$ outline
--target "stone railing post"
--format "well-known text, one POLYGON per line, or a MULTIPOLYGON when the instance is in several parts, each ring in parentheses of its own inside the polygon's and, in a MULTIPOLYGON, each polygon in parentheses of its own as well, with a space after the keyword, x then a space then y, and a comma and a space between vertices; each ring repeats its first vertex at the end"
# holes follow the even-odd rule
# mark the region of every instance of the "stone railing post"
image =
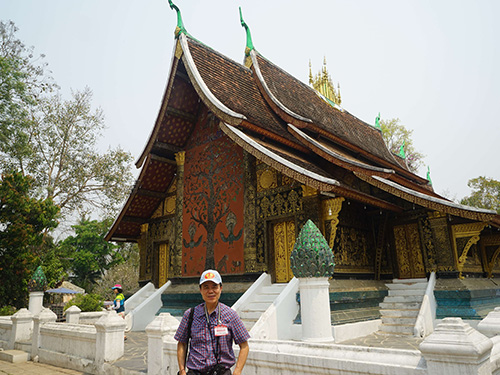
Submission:
POLYGON ((492 310, 477 326, 477 330, 486 336, 490 338, 493 344, 493 347, 491 351, 490 360, 492 367, 493 374, 500 373, 500 307, 496 307, 493 312, 492 310))
POLYGON ((29 303, 28 310, 34 315, 38 315, 36 314, 40 313, 43 308, 43 300, 44 292, 42 291, 33 291, 29 293, 29 303))
POLYGON ((56 322, 57 316, 54 312, 47 308, 43 308, 41 312, 33 317, 33 335, 31 351, 31 357, 33 361, 38 355, 39 350, 40 346, 40 326, 45 323, 52 322, 56 322))
POLYGON ((99 364, 106 362, 115 360, 124 355, 124 342, 125 320, 114 311, 108 311, 95 324, 97 333, 96 342, 96 362, 99 364))
POLYGON ((491 375, 490 352, 491 354, 492 344, 491 340, 473 328, 468 324, 463 322, 461 318, 445 318, 436 328, 434 332, 427 337, 420 345, 420 350, 427 362, 428 375, 491 375))
POLYGON ((32 330, 33 324, 33 315, 27 308, 22 308, 16 313, 11 317, 12 323, 12 328, 9 346, 10 349, 15 349, 15 342, 27 341, 31 339, 32 330))
POLYGON ((66 315, 66 323, 75 324, 79 324, 80 315, 82 310, 75 305, 73 305, 67 309, 65 313, 66 315))
POLYGON ((169 313, 161 313, 145 328, 148 340, 147 375, 159 375, 169 373, 175 373, 177 372, 170 369, 176 368, 178 362, 171 363, 170 359, 165 359, 163 348, 163 343, 166 342, 177 343, 173 338, 180 322, 169 313))

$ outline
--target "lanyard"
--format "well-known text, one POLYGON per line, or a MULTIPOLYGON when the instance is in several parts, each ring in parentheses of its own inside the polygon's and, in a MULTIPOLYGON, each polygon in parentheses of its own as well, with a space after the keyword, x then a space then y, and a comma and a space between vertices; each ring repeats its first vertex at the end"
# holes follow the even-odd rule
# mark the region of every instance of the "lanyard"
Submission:
MULTIPOLYGON (((209 317, 207 308, 205 303, 204 309, 209 332, 212 344, 214 356, 216 359, 216 363, 220 362, 219 361, 219 337, 217 336, 214 341, 214 336, 213 336, 211 327, 210 323, 210 319, 209 317), (214 342, 215 340, 215 344, 214 346, 214 342)), ((218 304, 217 307, 217 323, 215 324, 219 324, 221 323, 220 316, 220 304, 218 304)))

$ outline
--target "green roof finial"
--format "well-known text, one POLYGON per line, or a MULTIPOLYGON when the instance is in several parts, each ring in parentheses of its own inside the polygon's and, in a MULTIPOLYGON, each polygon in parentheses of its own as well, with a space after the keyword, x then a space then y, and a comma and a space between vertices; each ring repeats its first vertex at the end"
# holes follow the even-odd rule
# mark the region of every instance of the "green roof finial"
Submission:
POLYGON ((181 33, 187 34, 187 32, 183 24, 181 13, 179 9, 172 1, 173 0, 168 0, 171 9, 172 9, 176 10, 177 14, 177 25, 175 31, 175 37, 178 38, 181 33))
POLYGON ((375 120, 375 127, 380 130, 381 130, 380 119, 380 111, 379 113, 375 120))
POLYGON ((400 147, 399 156, 404 159, 406 158, 404 147, 405 145, 405 140, 403 140, 403 143, 400 147))
POLYGON ((432 185, 432 181, 430 175, 430 166, 428 166, 427 175, 427 179, 429 183, 429 185, 432 185))
POLYGON ((246 38, 247 36, 245 52, 245 53, 247 57, 254 48, 251 35, 250 30, 248 26, 243 19, 241 7, 239 7, 239 9, 241 25, 245 28, 246 32, 246 38))

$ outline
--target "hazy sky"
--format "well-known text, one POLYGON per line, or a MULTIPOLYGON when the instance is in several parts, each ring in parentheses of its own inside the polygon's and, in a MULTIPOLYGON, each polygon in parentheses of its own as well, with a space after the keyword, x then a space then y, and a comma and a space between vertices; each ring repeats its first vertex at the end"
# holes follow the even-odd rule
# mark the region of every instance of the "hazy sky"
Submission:
MULTIPOLYGON (((243 62, 246 35, 239 22, 238 6, 242 6, 244 18, 251 30, 255 47, 264 56, 291 74, 307 83, 310 59, 315 73, 319 70, 325 56, 333 80, 340 83, 344 109, 371 124, 380 111, 382 119, 399 118, 408 129, 412 129, 415 148, 426 156, 424 160, 430 167, 435 190, 457 200, 469 194, 467 180, 481 175, 500 180, 500 166, 498 162, 500 139, 500 2, 496 0, 322 0, 299 1, 295 0, 173 0, 181 9, 185 27, 191 35, 234 60, 243 62)), ((19 28, 18 36, 38 53, 44 53, 55 80, 66 97, 73 91, 89 86, 94 92, 94 105, 104 109, 107 128, 101 148, 120 145, 138 158, 154 125, 169 72, 173 50, 176 13, 169 8, 167 0, 0 0, 0 20, 13 20, 19 28)), ((427 166, 419 172, 425 178, 427 166)))

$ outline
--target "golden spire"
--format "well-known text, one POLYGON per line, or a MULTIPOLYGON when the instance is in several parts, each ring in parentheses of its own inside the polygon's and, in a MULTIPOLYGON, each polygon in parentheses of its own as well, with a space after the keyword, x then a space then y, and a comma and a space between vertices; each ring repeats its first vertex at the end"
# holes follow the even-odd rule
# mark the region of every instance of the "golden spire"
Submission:
POLYGON ((337 85, 338 89, 336 89, 328 72, 327 67, 326 57, 325 56, 322 69, 313 77, 312 73, 311 62, 309 64, 309 84, 322 95, 329 100, 336 104, 340 106, 341 105, 340 84, 337 85))
POLYGON ((309 85, 313 85, 313 80, 312 69, 311 60, 309 60, 309 85))

